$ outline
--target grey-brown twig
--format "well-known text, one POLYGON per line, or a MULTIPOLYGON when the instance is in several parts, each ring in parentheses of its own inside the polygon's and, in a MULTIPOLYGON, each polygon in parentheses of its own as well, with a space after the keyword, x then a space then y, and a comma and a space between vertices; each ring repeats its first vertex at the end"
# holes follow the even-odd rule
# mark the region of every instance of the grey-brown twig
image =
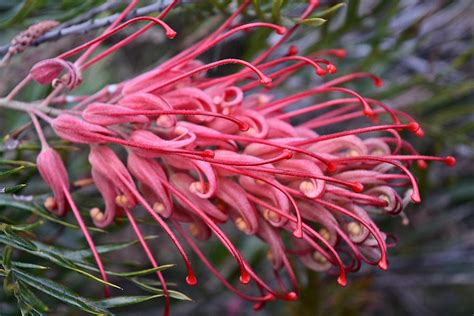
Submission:
POLYGON ((42 106, 38 104, 34 103, 29 103, 18 101, 13 100, 9 100, 6 98, 0 98, 0 108, 6 108, 24 112, 39 111, 40 111, 46 114, 59 115, 62 111, 54 108, 53 108, 42 106))

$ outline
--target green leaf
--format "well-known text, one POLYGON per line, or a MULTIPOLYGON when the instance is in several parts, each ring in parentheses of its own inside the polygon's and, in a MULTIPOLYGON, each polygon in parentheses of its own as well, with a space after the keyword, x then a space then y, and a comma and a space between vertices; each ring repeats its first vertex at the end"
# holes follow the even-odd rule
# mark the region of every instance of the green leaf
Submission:
POLYGON ((157 298, 163 296, 163 294, 155 294, 157 295, 145 296, 129 296, 115 297, 98 301, 96 301, 96 304, 105 308, 112 308, 126 306, 140 303, 157 298))
POLYGON ((2 27, 5 26, 10 26, 23 22, 26 18, 42 1, 36 0, 24 0, 21 5, 17 6, 14 11, 14 15, 9 19, 6 21, 2 23, 2 27))
MULTIPOLYGON (((59 254, 55 253, 54 248, 56 247, 46 245, 36 241, 31 242, 13 233, 3 229, 4 234, 0 234, 0 242, 18 249, 48 260, 58 265, 81 274, 99 283, 108 285, 115 288, 121 289, 120 287, 112 283, 103 280, 95 276, 88 272, 81 269, 71 261, 59 254)), ((85 267, 90 270, 97 271, 96 269, 82 262, 81 267, 85 267)))
POLYGON ((48 267, 39 265, 31 263, 22 262, 16 261, 14 261, 12 262, 13 266, 21 268, 34 269, 46 270, 50 268, 48 267))
POLYGON ((112 272, 108 271, 107 273, 111 275, 119 276, 124 277, 135 277, 147 275, 158 271, 162 271, 177 266, 174 264, 169 264, 165 265, 162 265, 155 268, 152 268, 138 271, 130 272, 112 272))
POLYGON ((322 17, 327 16, 332 14, 338 10, 346 6, 346 3, 339 3, 321 12, 315 14, 316 17, 322 17))
POLYGON ((20 184, 18 185, 17 185, 9 187, 0 187, 0 193, 6 194, 10 194, 15 193, 19 191, 28 185, 24 184, 20 184))
MULTIPOLYGON (((6 195, 0 195, 0 206, 14 207, 15 208, 28 211, 39 216, 48 220, 49 221, 57 223, 69 228, 76 229, 80 229, 79 226, 60 220, 53 216, 48 212, 40 206, 36 206, 29 202, 23 202, 15 200, 13 197, 6 195)), ((88 230, 93 231, 101 232, 105 232, 104 230, 94 227, 88 227, 88 230)))
POLYGON ((3 284, 3 291, 8 295, 12 294, 15 290, 15 284, 11 270, 7 269, 9 270, 5 270, 5 276, 3 284))
POLYGON ((24 286, 22 281, 19 284, 19 295, 21 299, 33 309, 40 313, 43 313, 48 312, 49 309, 47 305, 43 302, 25 285, 24 286))
POLYGON ((44 224, 44 221, 40 220, 38 221, 30 224, 18 225, 11 225, 10 228, 15 231, 32 231, 38 227, 44 224))
MULTIPOLYGON (((93 256, 90 249, 74 250, 70 250, 62 248, 50 246, 36 241, 32 241, 38 250, 53 255, 56 259, 59 258, 70 260, 77 264, 78 266, 83 267, 89 270, 98 271, 97 268, 84 263, 83 259, 93 256)), ((134 277, 146 275, 159 271, 165 270, 175 266, 174 264, 169 264, 165 265, 162 265, 156 268, 152 268, 138 271, 128 272, 114 272, 106 270, 106 274, 122 277, 134 277)), ((96 247, 98 253, 102 254, 124 249, 137 243, 138 243, 137 239, 132 241, 119 243, 113 243, 96 247)), ((146 236, 145 239, 147 240, 156 238, 158 236, 146 236)), ((97 280, 103 282, 100 278, 97 280)))
POLYGON ((11 269, 12 262, 11 261, 12 247, 8 246, 4 248, 3 254, 2 263, 7 270, 11 269))
MULTIPOLYGON (((152 293, 159 294, 163 294, 163 289, 154 287, 148 284, 147 284, 145 280, 140 280, 136 278, 134 278, 130 280, 141 288, 152 293)), ((186 295, 180 292, 172 290, 168 290, 169 295, 170 297, 175 299, 180 300, 192 301, 192 299, 186 295)))
POLYGON ((193 301, 190 297, 180 292, 173 290, 168 290, 169 295, 170 297, 178 300, 193 301))
MULTIPOLYGON (((15 261, 11 261, 11 265, 17 267, 29 269, 34 269, 45 270, 50 268, 48 267, 47 267, 31 263, 15 261)), ((8 260, 4 260, 6 259, 0 257, 0 263, 1 265, 5 265, 8 260)))
MULTIPOLYGON (((57 254, 69 259, 73 261, 80 261, 87 257, 91 257, 92 253, 90 249, 73 250, 69 250, 60 248, 56 248, 52 250, 57 254)), ((102 245, 96 247, 98 253, 102 254, 124 249, 129 247, 138 243, 138 240, 134 240, 126 242, 114 243, 102 245)), ((157 238, 157 236, 146 236, 144 240, 149 240, 157 238)))
MULTIPOLYGON (((79 250, 77 251, 60 248, 55 246, 47 245, 37 241, 33 241, 32 243, 34 250, 26 251, 46 259, 54 263, 82 274, 100 283, 106 284, 121 289, 118 286, 96 277, 85 271, 81 270, 78 266, 94 271, 98 271, 98 269, 83 262, 84 259, 93 255, 89 249, 79 250)), ((175 264, 169 264, 167 265, 162 265, 156 268, 152 268, 138 271, 128 272, 118 272, 106 271, 107 274, 123 277, 133 277, 147 275, 155 272, 171 268, 175 264)), ((102 254, 126 248, 137 243, 139 241, 134 240, 124 243, 116 243, 98 246, 96 248, 98 253, 102 254)), ((144 239, 151 239, 156 238, 156 236, 148 236, 144 239)), ((21 238, 16 238, 17 242, 26 241, 21 238)))
POLYGON ((67 304, 78 308, 89 313, 98 314, 104 313, 108 315, 112 314, 108 310, 92 301, 85 298, 81 297, 76 293, 60 284, 54 281, 31 274, 17 268, 13 268, 13 270, 15 277, 32 287, 53 297, 67 304))
POLYGON ((18 236, 15 234, 8 231, 6 227, 0 227, 4 234, 0 234, 0 243, 11 246, 18 249, 29 252, 33 252, 37 251, 37 249, 35 245, 31 242, 30 241, 18 236))
POLYGON ((14 174, 23 170, 24 168, 25 170, 25 166, 23 165, 18 167, 5 171, 1 172, 0 173, 0 177, 7 176, 14 174))
POLYGON ((18 160, 10 160, 0 159, 0 165, 16 165, 20 166, 31 167, 36 168, 36 164, 28 161, 18 160))
POLYGON ((326 23, 327 20, 326 19, 318 18, 309 18, 296 22, 299 24, 307 25, 309 26, 316 27, 320 26, 325 23, 326 23))
POLYGON ((280 21, 281 17, 281 9, 283 4, 283 0, 273 0, 272 5, 272 16, 273 20, 277 22, 280 21))
POLYGON ((253 0, 253 6, 255 9, 256 14, 260 19, 264 19, 264 16, 261 7, 261 1, 259 0, 253 0))

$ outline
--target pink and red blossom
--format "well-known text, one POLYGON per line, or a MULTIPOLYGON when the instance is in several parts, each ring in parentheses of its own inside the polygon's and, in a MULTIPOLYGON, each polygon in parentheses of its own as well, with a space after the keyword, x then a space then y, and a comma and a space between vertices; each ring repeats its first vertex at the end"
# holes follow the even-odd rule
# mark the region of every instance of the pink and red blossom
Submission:
MULTIPOLYGON (((419 167, 426 167, 425 161, 433 160, 452 165, 456 162, 452 157, 440 158, 419 155, 401 136, 403 129, 423 137, 421 127, 408 115, 342 86, 346 82, 363 78, 372 79, 375 86, 382 86, 382 80, 370 73, 355 73, 324 81, 316 78, 314 88, 281 97, 276 92, 286 79, 305 66, 312 66, 317 76, 333 76, 336 70, 331 57, 344 58, 345 50, 327 50, 299 57, 297 47, 291 45, 283 54, 279 54, 281 46, 296 31, 297 25, 290 29, 269 23, 237 24, 236 17, 250 2, 245 0, 237 11, 213 33, 148 72, 115 85, 113 93, 102 91, 84 100, 69 112, 49 120, 54 131, 62 139, 89 146, 92 178, 104 201, 104 209, 93 208, 90 213, 95 225, 102 228, 112 225, 117 216, 127 215, 153 267, 157 265, 133 217, 134 209, 141 205, 169 236, 186 263, 189 284, 196 284, 196 279, 187 254, 175 234, 179 234, 209 269, 228 288, 243 298, 256 303, 256 308, 273 299, 293 300, 297 298, 298 282, 288 256, 297 257, 309 269, 338 274, 338 282, 345 286, 347 272, 357 271, 363 262, 387 269, 387 233, 382 232, 375 222, 380 215, 402 215, 407 202, 406 193, 415 204, 421 201, 417 183, 409 168, 416 162, 419 167), (198 59, 200 55, 236 33, 264 27, 281 34, 281 40, 250 62, 237 59, 226 59, 205 63, 198 59), (261 295, 246 294, 223 278, 193 240, 207 241, 213 234, 236 260, 242 284, 254 283, 261 295), (243 238, 259 237, 267 246, 269 264, 276 274, 274 280, 266 281, 254 270, 232 241, 226 223, 231 223, 243 238), (206 77, 206 70, 232 63, 245 68, 233 74, 214 78, 206 77), (291 111, 287 107, 317 95, 328 97, 336 94, 345 96, 291 111), (128 158, 125 164, 112 148, 119 144, 128 158), (310 113, 313 118, 295 126, 292 119, 310 113), (350 128, 350 120, 365 118, 365 126, 350 128), (340 128, 337 132, 321 134, 320 127, 340 128)), ((31 71, 32 78, 41 84, 52 83, 64 70, 67 74, 58 80, 70 89, 81 83, 79 72, 99 60, 96 56, 81 66, 65 59, 138 21, 147 20, 162 27, 171 39, 175 32, 162 21, 168 11, 156 18, 136 18, 117 26, 98 38, 56 58, 38 63, 31 71)), ((63 215, 71 204, 66 170, 58 154, 46 147, 38 157, 39 172, 54 194, 53 212, 63 215)), ((320 1, 311 1, 300 19, 308 17, 320 1)), ((129 42, 129 36, 117 45, 111 52, 129 42)))

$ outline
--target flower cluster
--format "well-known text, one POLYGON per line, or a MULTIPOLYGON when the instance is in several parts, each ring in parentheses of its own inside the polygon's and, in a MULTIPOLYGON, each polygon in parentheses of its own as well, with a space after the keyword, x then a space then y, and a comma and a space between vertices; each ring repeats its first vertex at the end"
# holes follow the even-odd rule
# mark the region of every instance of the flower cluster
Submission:
MULTIPOLYGON (((186 252, 175 234, 179 234, 209 269, 228 288, 243 298, 256 303, 256 308, 273 299, 293 300, 297 298, 298 283, 288 256, 296 257, 311 270, 337 272, 339 284, 346 285, 346 272, 358 271, 363 261, 387 270, 387 235, 378 228, 373 219, 381 215, 402 215, 408 201, 421 202, 417 183, 409 168, 414 162, 425 169, 427 160, 438 160, 452 166, 455 162, 453 157, 440 158, 419 155, 413 147, 401 138, 400 133, 403 129, 423 137, 423 130, 409 115, 343 87, 346 82, 361 78, 370 78, 377 87, 383 84, 380 78, 368 73, 355 73, 331 79, 308 90, 278 98, 274 91, 297 71, 306 66, 313 67, 316 76, 332 76, 337 69, 329 59, 344 58, 345 52, 339 49, 322 51, 301 57, 296 46, 282 47, 299 25, 289 29, 269 23, 241 23, 238 16, 250 2, 245 2, 214 32, 155 68, 134 78, 108 86, 91 96, 57 96, 60 92, 81 84, 81 71, 129 42, 155 24, 161 26, 171 39, 176 33, 162 20, 175 2, 156 18, 140 17, 112 27, 101 36, 56 58, 41 62, 33 67, 29 77, 41 84, 53 83, 56 89, 47 101, 55 105, 68 101, 75 105, 54 118, 41 113, 35 113, 48 122, 59 137, 70 142, 88 145, 92 179, 103 198, 105 207, 90 209, 90 216, 97 227, 108 227, 119 216, 127 216, 151 263, 157 264, 134 218, 133 210, 141 205, 169 236, 183 258, 188 270, 187 282, 195 285, 196 279, 186 252), (281 39, 251 62, 235 59, 226 59, 205 63, 199 60, 200 55, 235 34, 257 28, 268 28, 278 33, 281 39), (267 258, 275 273, 275 280, 268 282, 258 275, 230 239, 222 225, 229 222, 243 234, 260 238, 268 247, 267 258), (261 294, 246 294, 220 275, 195 242, 209 239, 213 235, 220 241, 239 266, 241 284, 254 283, 261 294), (112 34, 142 19, 150 21, 148 25, 86 62, 84 57, 72 62, 64 60, 84 49, 93 47, 112 34), (346 95, 289 112, 286 107, 319 95, 346 95), (245 67, 234 74, 211 78, 205 75, 207 70, 229 64, 237 64, 245 67), (350 121, 366 117, 367 126, 325 134, 316 132, 323 127, 342 127, 350 121), (119 159, 111 144, 119 145, 127 154, 126 163, 119 159), (310 113, 313 118, 295 126, 291 120, 310 113)), ((69 194, 66 170, 58 154, 46 145, 38 159, 38 167, 44 179, 53 190, 54 198, 47 203, 48 208, 62 216, 70 207, 83 223, 69 194)), ((306 19, 319 4, 312 0, 300 17, 306 19)), ((86 228, 82 225, 99 266, 104 271, 86 228)), ((158 273, 167 294, 162 274, 158 273)), ((133 8, 134 1, 124 12, 133 8)))

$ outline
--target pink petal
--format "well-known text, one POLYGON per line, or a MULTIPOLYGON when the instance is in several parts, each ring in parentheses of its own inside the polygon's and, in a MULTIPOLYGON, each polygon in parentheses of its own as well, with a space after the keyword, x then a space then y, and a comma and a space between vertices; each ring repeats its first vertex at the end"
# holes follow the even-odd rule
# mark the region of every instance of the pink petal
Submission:
POLYGON ((149 122, 149 120, 146 116, 134 114, 134 111, 126 107, 115 105, 103 103, 92 103, 82 112, 82 116, 84 120, 90 123, 99 125, 104 126, 120 124, 129 123, 140 123, 145 124, 149 122))
POLYGON ((47 147, 49 148, 43 148, 37 157, 37 167, 39 172, 43 179, 54 193, 55 206, 51 211, 60 216, 66 215, 67 207, 67 203, 65 195, 65 190, 69 189, 69 180, 67 172, 63 162, 59 154, 53 148, 47 147))

